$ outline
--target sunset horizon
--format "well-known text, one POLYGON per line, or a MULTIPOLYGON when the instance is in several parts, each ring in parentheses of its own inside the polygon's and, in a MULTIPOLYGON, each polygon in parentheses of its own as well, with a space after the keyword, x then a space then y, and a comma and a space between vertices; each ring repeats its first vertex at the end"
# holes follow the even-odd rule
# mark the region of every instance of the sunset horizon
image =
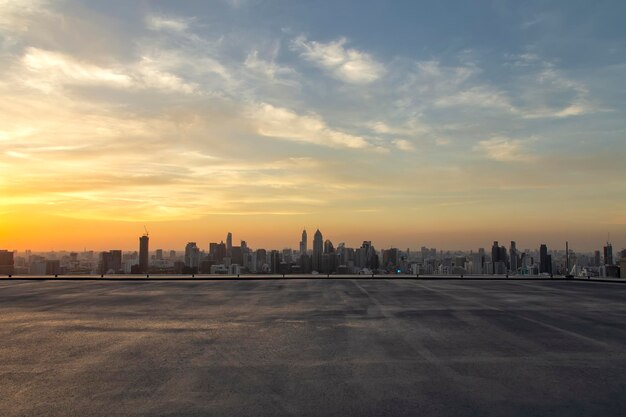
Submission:
POLYGON ((15 250, 132 249, 146 224, 160 247, 178 249, 191 240, 205 245, 231 231, 256 247, 283 247, 295 244, 301 228, 321 228, 335 240, 355 245, 369 239, 384 247, 416 248, 425 245, 446 249, 477 249, 494 240, 515 241, 532 248, 544 242, 559 248, 568 240, 580 251, 598 250, 610 238, 616 247, 626 247, 626 157, 624 93, 620 86, 626 52, 615 10, 535 3, 500 5, 454 3, 455 13, 435 4, 365 2, 357 8, 326 2, 328 13, 308 2, 227 1, 174 3, 23 0, 0 2, 0 188, 0 247, 15 250), (588 22, 602 20, 601 27, 588 22))
POLYGON ((541 0, 0 0, 0 416, 89 416, 430 417, 623 416, 626 403, 626 0, 541 0))

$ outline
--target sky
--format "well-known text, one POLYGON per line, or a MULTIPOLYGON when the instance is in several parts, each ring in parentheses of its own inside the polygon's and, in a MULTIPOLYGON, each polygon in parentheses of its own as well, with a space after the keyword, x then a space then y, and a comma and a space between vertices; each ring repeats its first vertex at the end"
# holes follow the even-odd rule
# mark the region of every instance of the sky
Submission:
POLYGON ((620 1, 313 1, 261 0, 169 1, 92 1, 0 0, 0 248, 23 250, 136 249, 145 224, 151 235, 151 247, 179 249, 192 240, 202 247, 225 238, 228 230, 254 248, 296 247, 302 229, 323 231, 325 238, 355 246, 368 239, 378 247, 472 249, 515 239, 521 248, 536 248, 540 243, 583 250, 599 249, 609 236, 617 248, 626 247, 626 30, 626 2, 620 1))

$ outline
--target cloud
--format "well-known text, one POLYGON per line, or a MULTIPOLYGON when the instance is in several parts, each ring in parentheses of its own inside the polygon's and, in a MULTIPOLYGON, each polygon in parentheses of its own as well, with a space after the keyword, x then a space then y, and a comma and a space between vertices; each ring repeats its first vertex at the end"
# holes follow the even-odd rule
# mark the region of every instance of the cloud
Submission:
POLYGON ((186 19, 181 19, 170 17, 161 16, 155 15, 150 15, 145 17, 145 23, 147 28, 154 31, 167 30, 177 32, 182 32, 186 31, 189 27, 189 21, 186 19))
POLYGON ((384 66, 378 62, 370 55, 352 48, 346 48, 347 39, 343 38, 328 43, 324 43, 313 41, 308 41, 303 35, 292 40, 291 47, 294 51, 299 52, 301 57, 319 67, 327 71, 334 77, 345 82, 355 84, 367 84, 375 81, 382 77, 385 72, 384 66))
POLYGON ((373 131, 379 134, 386 135, 393 135, 414 136, 420 134, 426 133, 430 131, 430 127, 422 123, 415 118, 413 118, 398 125, 390 126, 389 122, 379 121, 368 122, 366 126, 373 131))
POLYGON ((29 18, 33 15, 42 12, 50 2, 47 0, 0 0, 0 28, 19 31, 27 31, 31 22, 29 18))
POLYGON ((528 119, 553 118, 565 118, 575 116, 577 116, 594 111, 585 105, 581 103, 574 103, 562 109, 542 108, 532 109, 522 112, 522 117, 528 119))
POLYGON ((328 147, 361 149, 369 147, 370 143, 362 137, 339 131, 328 127, 321 117, 313 113, 306 115, 300 115, 286 108, 276 107, 266 103, 253 106, 249 114, 255 125, 257 133, 262 136, 315 144, 328 147))
POLYGON ((61 53, 30 47, 26 49, 22 62, 25 67, 29 71, 40 76, 35 79, 30 79, 32 85, 38 87, 43 90, 52 90, 56 85, 65 83, 84 84, 95 84, 108 85, 116 87, 128 87, 132 85, 133 81, 131 77, 118 70, 106 68, 79 61, 71 57, 61 53))
POLYGON ((291 75, 296 72, 291 68, 278 65, 274 62, 261 59, 258 55, 258 51, 253 51, 247 55, 244 65, 245 67, 255 73, 260 74, 268 79, 275 80, 279 77, 287 75, 291 75))
POLYGON ((443 138, 439 137, 435 139, 435 144, 438 146, 446 146, 450 145, 451 141, 447 138, 443 138))
POLYGON ((475 149, 477 151, 485 154, 487 158, 497 161, 505 162, 524 161, 534 160, 536 156, 529 152, 528 145, 533 139, 526 140, 512 139, 502 136, 498 136, 487 140, 483 140, 479 142, 475 149))
POLYGON ((30 75, 23 80, 28 85, 48 93, 65 85, 81 85, 106 86, 116 88, 154 89, 166 91, 176 91, 186 93, 192 93, 195 85, 186 82, 176 75, 160 69, 158 62, 148 57, 143 57, 139 62, 128 65, 108 68, 92 64, 62 53, 30 47, 25 52, 22 61, 23 66, 30 75))
POLYGON ((498 109, 510 112, 515 112, 516 110, 504 93, 495 89, 482 86, 477 86, 469 89, 460 91, 453 95, 441 97, 435 100, 435 106, 444 108, 451 107, 485 108, 494 109, 498 109))
POLYGON ((415 147, 412 142, 402 139, 396 139, 391 142, 400 150, 410 152, 415 150, 415 147))
POLYGON ((143 57, 140 62, 136 67, 136 72, 139 84, 144 86, 146 88, 153 88, 162 90, 186 93, 188 94, 193 92, 197 87, 193 84, 185 81, 176 75, 161 69, 158 62, 148 57, 143 57))

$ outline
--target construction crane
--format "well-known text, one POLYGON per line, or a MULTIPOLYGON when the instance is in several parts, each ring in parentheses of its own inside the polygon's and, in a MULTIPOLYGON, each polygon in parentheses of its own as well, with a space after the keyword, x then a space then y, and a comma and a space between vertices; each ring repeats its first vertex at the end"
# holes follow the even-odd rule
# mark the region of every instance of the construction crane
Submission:
POLYGON ((149 236, 149 233, 146 226, 144 224, 145 236, 149 236))

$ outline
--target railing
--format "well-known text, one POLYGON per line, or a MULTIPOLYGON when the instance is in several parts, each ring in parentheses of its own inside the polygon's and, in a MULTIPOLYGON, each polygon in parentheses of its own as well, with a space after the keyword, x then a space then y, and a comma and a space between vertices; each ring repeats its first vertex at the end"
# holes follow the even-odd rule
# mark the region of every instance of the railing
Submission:
POLYGON ((430 274, 377 274, 372 274, 103 274, 83 275, 60 274, 42 275, 17 275, 13 274, 1 276, 0 280, 96 280, 119 281, 174 280, 269 280, 283 279, 287 280, 306 279, 379 279, 402 280, 517 280, 547 281, 552 280, 598 281, 626 282, 626 279, 611 277, 577 277, 557 275, 548 276, 526 275, 510 275, 506 274, 498 275, 485 274, 481 275, 467 274, 446 275, 430 274))

